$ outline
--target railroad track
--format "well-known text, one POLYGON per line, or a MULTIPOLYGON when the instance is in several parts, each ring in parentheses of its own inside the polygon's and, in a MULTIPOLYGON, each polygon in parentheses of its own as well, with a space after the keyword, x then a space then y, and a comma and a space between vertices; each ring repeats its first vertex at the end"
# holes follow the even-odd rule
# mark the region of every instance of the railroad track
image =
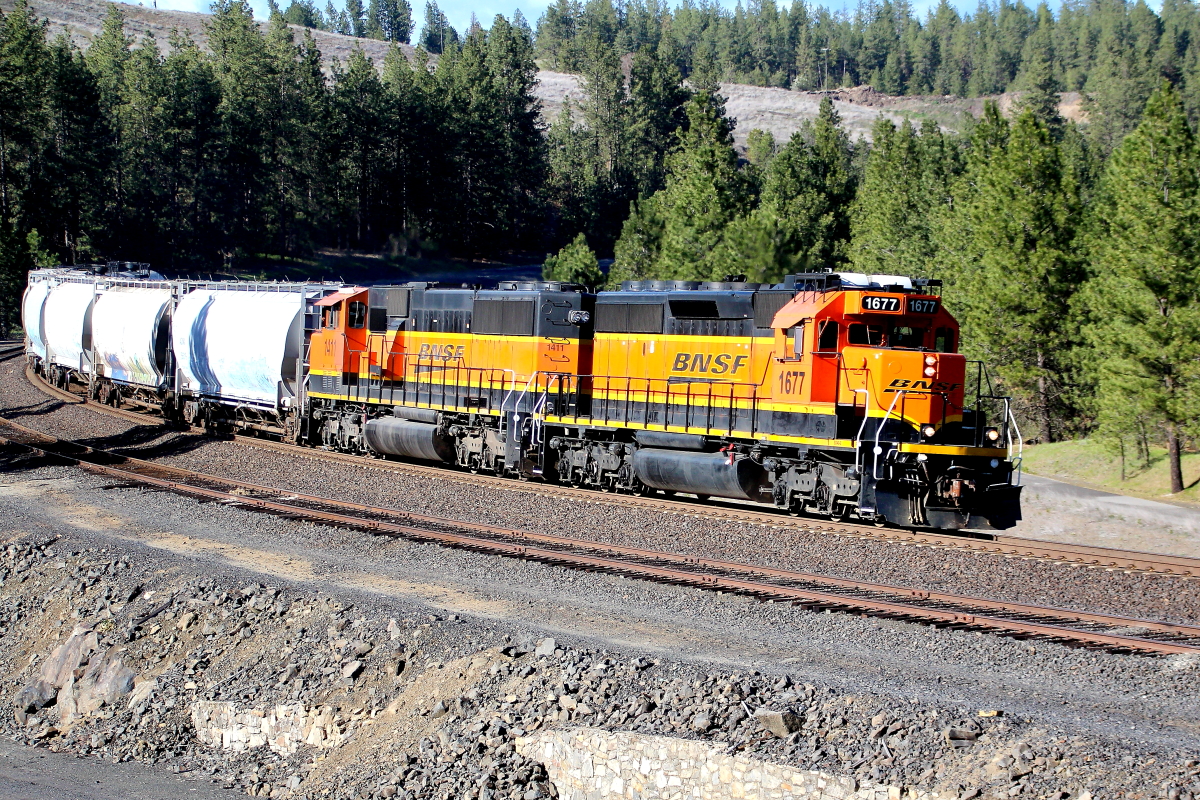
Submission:
MULTIPOLYGON (((570 487, 461 472, 451 469, 326 451, 255 437, 236 435, 232 440, 247 446, 287 453, 293 457, 346 464, 361 468, 551 497, 583 503, 642 508, 675 515, 712 519, 777 528, 796 529, 840 537, 871 540, 899 546, 914 546, 1035 560, 1076 567, 1150 573, 1186 579, 1200 579, 1200 558, 1064 543, 995 534, 945 534, 796 517, 768 508, 758 509, 722 502, 615 495, 570 487)), ((40 390, 67 403, 84 404, 95 411, 144 424, 165 425, 165 420, 147 413, 100 404, 51 385, 28 369, 25 376, 40 390)))
POLYGON ((1171 654, 1200 653, 1200 627, 1105 614, 992 600, 681 555, 458 521, 286 491, 150 462, 42 434, 0 417, 0 445, 69 464, 119 481, 108 488, 143 486, 223 504, 378 535, 666 583, 737 593, 796 604, 812 610, 828 609, 922 622, 940 626, 992 631, 1024 638, 1039 638, 1124 652, 1171 654))

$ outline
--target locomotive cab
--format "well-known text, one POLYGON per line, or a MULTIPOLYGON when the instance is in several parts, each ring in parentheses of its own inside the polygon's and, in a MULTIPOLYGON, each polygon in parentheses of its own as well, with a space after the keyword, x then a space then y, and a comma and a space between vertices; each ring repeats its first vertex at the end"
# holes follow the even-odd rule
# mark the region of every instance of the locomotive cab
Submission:
MULTIPOLYGON (((1007 400, 984 392, 986 382, 981 363, 970 364, 957 350, 959 327, 942 305, 937 281, 913 281, 905 277, 831 273, 813 292, 801 292, 775 316, 776 348, 772 386, 777 403, 833 405, 837 435, 854 449, 853 464, 842 463, 824 470, 836 476, 842 499, 824 503, 830 508, 852 509, 860 516, 908 526, 1008 528, 1019 518, 1019 487, 1012 484, 1013 466, 1009 451, 1014 432, 1007 400), (968 378, 974 378, 975 393, 968 398, 968 378), (987 427, 988 413, 998 426, 987 427)), ((782 491, 790 503, 791 485, 806 486, 806 481, 789 479, 782 491)))

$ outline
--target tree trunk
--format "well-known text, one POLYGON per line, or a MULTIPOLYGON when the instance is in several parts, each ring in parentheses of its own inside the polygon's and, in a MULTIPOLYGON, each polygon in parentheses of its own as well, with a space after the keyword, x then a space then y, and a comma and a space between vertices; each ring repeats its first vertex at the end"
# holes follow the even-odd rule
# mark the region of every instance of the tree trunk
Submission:
POLYGON ((1052 439, 1051 418, 1047 384, 1045 372, 1045 354, 1039 349, 1037 353, 1037 362, 1039 369, 1039 373, 1037 381, 1037 389, 1039 398, 1040 414, 1040 438, 1043 443, 1049 443, 1052 439))
POLYGON ((1178 427, 1175 423, 1167 423, 1167 437, 1168 459, 1171 482, 1171 493, 1175 494, 1183 491, 1184 487, 1181 460, 1181 445, 1178 427))

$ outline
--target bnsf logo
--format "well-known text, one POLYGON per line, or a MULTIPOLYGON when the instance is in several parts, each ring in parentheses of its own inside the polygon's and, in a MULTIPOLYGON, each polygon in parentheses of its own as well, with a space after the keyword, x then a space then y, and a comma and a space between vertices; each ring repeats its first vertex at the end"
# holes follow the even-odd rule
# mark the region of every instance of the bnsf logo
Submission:
POLYGON ((430 356, 444 360, 459 359, 464 357, 465 345, 436 345, 427 343, 422 344, 418 352, 418 356, 430 356))
POLYGON ((885 392, 892 392, 903 389, 924 390, 938 392, 951 392, 961 387, 963 384, 942 382, 918 380, 894 379, 889 385, 885 392))
POLYGON ((742 355, 735 356, 723 353, 714 355, 698 353, 694 354, 682 352, 676 354, 671 370, 673 372, 693 372, 713 374, 733 374, 739 371, 748 360, 748 356, 742 355))

